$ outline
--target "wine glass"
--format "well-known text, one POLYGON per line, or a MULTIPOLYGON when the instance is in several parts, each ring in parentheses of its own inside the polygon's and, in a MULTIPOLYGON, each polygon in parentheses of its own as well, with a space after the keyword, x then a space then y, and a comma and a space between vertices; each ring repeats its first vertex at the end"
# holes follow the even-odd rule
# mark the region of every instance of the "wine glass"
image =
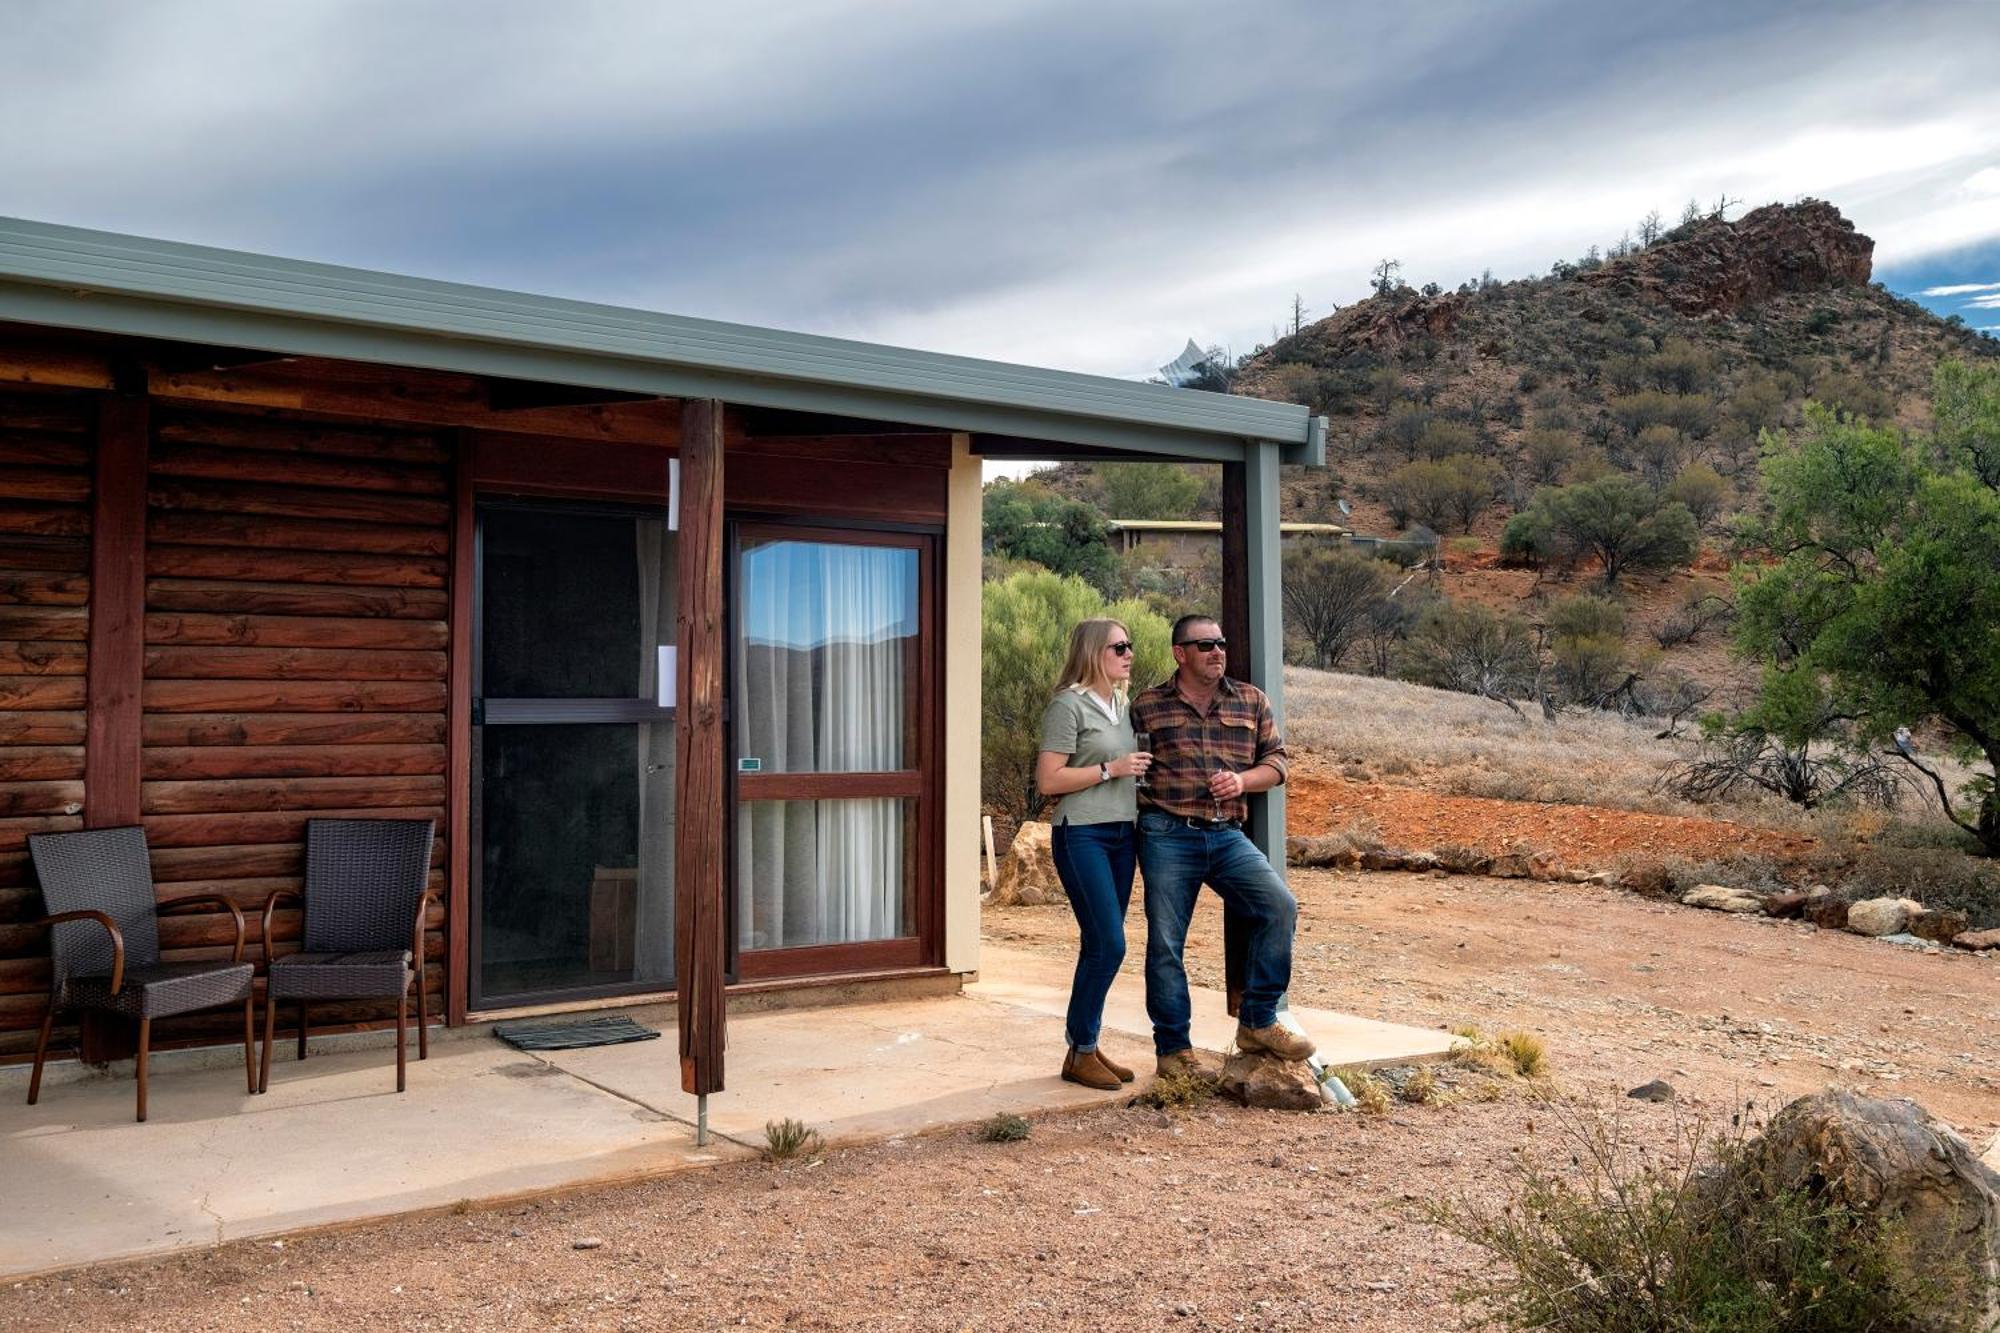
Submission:
MULTIPOLYGON (((1136 751, 1151 753, 1151 737, 1150 732, 1143 730, 1134 730, 1136 751)), ((1141 789, 1145 789, 1150 786, 1149 769, 1147 773, 1141 773, 1136 780, 1136 786, 1141 789)))

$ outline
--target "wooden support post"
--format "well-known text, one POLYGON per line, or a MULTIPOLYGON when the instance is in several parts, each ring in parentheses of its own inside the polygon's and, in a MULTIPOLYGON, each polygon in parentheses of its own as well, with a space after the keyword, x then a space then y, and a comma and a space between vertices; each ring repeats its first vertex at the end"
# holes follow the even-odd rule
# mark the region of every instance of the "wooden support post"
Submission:
POLYGON ((447 855, 447 939, 445 1023, 451 1027, 464 1023, 469 1001, 470 870, 475 850, 471 845, 472 651, 476 640, 473 599, 476 554, 472 443, 462 431, 453 440, 453 473, 448 618, 448 691, 446 823, 447 855))
POLYGON ((722 1090, 724 1083, 726 937, 724 923, 724 760, 722 694, 725 626, 722 612, 724 439, 723 404, 710 399, 686 402, 682 418, 678 552, 675 898, 676 979, 682 1084, 685 1092, 701 1096, 722 1090))
MULTIPOLYGON (((1249 627, 1249 555, 1246 519, 1246 464, 1226 463, 1222 465, 1221 513, 1221 628, 1229 643, 1229 676, 1249 681, 1255 654, 1249 627)), ((1248 928, 1238 914, 1225 908, 1223 933, 1227 1014, 1235 1017, 1240 1007, 1247 956, 1248 928)))
MULTIPOLYGON (((92 829, 138 824, 141 813, 141 700, 144 670, 145 541, 150 413, 148 400, 142 395, 117 393, 100 396, 93 490, 84 805, 84 824, 92 829)), ((86 1062, 99 1063, 130 1055, 134 1048, 129 1026, 90 1013, 81 1022, 81 1055, 86 1062)))

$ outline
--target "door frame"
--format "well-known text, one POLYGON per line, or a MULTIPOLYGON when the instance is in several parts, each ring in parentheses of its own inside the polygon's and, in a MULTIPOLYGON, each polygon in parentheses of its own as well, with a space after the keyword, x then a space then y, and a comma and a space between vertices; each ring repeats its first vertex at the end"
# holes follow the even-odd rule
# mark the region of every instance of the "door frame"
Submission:
POLYGON ((943 753, 942 671, 943 657, 939 590, 941 526, 731 511, 725 518, 724 776, 725 917, 731 982, 769 981, 937 965, 943 956, 943 832, 940 806, 943 753), (742 774, 738 768, 734 686, 740 627, 743 541, 746 535, 784 540, 911 549, 918 555, 916 703, 905 722, 919 737, 916 769, 877 774, 742 774), (842 797, 897 796, 913 801, 915 830, 906 865, 904 892, 912 933, 884 940, 753 950, 739 948, 737 814, 744 800, 825 799, 842 797))
MULTIPOLYGON (((679 982, 637 981, 614 985, 542 989, 496 996, 485 993, 482 980, 483 901, 485 862, 483 753, 484 727, 495 720, 487 716, 484 689, 485 530, 483 514, 492 507, 622 517, 664 517, 661 505, 646 500, 526 495, 502 492, 476 492, 472 495, 469 690, 467 885, 465 921, 468 945, 466 975, 467 1008, 471 1012, 496 1012, 528 1007, 565 1005, 643 995, 672 996, 679 982)), ((632 700, 543 701, 572 716, 543 716, 543 707, 510 708, 500 722, 508 725, 639 724, 678 719, 676 708, 663 709, 636 698, 632 700)), ((670 941, 675 927, 671 915, 664 926, 670 941)))

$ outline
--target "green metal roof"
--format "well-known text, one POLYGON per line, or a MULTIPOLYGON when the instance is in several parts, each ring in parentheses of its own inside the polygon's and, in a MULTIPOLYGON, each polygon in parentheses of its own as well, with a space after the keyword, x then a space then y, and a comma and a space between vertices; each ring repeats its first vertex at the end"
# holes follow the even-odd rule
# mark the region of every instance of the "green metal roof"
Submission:
POLYGON ((935 427, 1188 458, 1239 459, 1245 441, 1275 441, 1285 462, 1323 463, 1326 423, 1301 406, 389 274, 0 217, 0 320, 680 397, 713 397, 741 404, 885 419, 935 427))

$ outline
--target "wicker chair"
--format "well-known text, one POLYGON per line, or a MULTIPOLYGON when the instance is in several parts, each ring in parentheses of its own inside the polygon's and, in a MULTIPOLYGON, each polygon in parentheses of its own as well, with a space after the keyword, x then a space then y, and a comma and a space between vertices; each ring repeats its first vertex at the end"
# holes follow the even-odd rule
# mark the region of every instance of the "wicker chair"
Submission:
POLYGON ((246 1076, 250 1092, 257 1090, 252 993, 253 964, 244 961, 245 923, 242 912, 225 897, 204 893, 156 901, 143 829, 133 827, 31 835, 27 840, 45 904, 52 914, 37 923, 51 928, 53 975, 49 1003, 38 1039, 27 1101, 37 1103, 45 1055, 56 1011, 77 1008, 138 1021, 136 1120, 147 1120, 148 1064, 152 1020, 230 1004, 243 1005, 246 1076), (235 942, 230 961, 161 962, 157 915, 202 903, 227 909, 235 924, 235 942))
POLYGON ((427 1059, 427 1003, 422 982, 424 919, 432 894, 427 887, 434 834, 433 820, 308 820, 306 870, 302 894, 284 889, 268 898, 262 920, 263 947, 268 967, 264 1040, 258 1090, 267 1090, 278 1003, 287 999, 298 1003, 298 1060, 305 1060, 309 1001, 395 998, 397 1005, 396 1048, 397 1092, 404 1091, 409 990, 417 983, 419 1059, 427 1059), (273 954, 273 921, 280 900, 299 899, 303 909, 302 952, 279 956, 273 954))

